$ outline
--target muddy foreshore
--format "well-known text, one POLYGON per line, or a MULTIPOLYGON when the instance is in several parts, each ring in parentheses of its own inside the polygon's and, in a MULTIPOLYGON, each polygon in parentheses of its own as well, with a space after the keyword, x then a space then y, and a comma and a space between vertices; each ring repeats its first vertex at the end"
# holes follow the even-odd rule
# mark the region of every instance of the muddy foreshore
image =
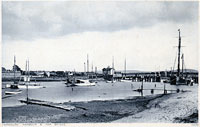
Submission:
MULTIPOLYGON (((71 105, 77 107, 77 108, 71 111, 67 111, 59 109, 49 107, 34 105, 26 105, 15 107, 3 107, 2 110, 2 122, 5 123, 103 123, 110 122, 133 116, 141 112, 148 110, 157 106, 165 100, 170 98, 172 96, 176 96, 176 94, 170 94, 162 95, 164 94, 160 94, 141 97, 143 96, 134 97, 130 97, 126 99, 111 100, 101 101, 79 102, 66 102, 63 104, 67 105, 71 105)), ((191 116, 186 117, 182 118, 179 118, 173 119, 177 121, 182 122, 196 123, 198 119, 198 110, 197 113, 191 116)))
POLYGON ((153 96, 137 97, 131 97, 127 99, 110 100, 102 101, 79 102, 66 102, 63 104, 70 105, 77 107, 75 110, 70 111, 66 111, 59 109, 52 108, 43 106, 33 105, 26 105, 15 107, 3 107, 2 110, 2 122, 5 123, 84 123, 88 122, 92 123, 109 122, 138 113, 148 108, 147 105, 150 101, 160 98, 164 96, 171 96, 169 95, 151 95, 153 96))

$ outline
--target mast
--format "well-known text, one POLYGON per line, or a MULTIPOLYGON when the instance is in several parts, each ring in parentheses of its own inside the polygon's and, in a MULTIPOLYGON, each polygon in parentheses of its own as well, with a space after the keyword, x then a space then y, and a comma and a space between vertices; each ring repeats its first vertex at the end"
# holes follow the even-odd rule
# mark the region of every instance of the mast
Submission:
POLYGON ((179 78, 180 74, 180 58, 181 46, 181 42, 180 29, 178 29, 179 33, 179 38, 178 51, 178 70, 177 75, 179 78))
POLYGON ((184 55, 183 53, 181 59, 182 57, 182 77, 184 74, 183 75, 184 71, 184 55))
POLYGON ((29 61, 27 59, 26 64, 26 72, 28 76, 27 76, 26 80, 26 84, 27 96, 27 105, 28 103, 28 88, 29 76, 29 61))
POLYGON ((89 57, 87 53, 87 72, 89 72, 89 57))
POLYGON ((114 55, 112 58, 112 67, 114 71, 114 55))
POLYGON ((91 72, 93 72, 93 64, 92 62, 91 72))
POLYGON ((124 67, 125 79, 126 77, 126 57, 125 60, 124 67))
POLYGON ((97 73, 97 67, 95 67, 95 73, 97 73))
POLYGON ((97 67, 95 67, 95 71, 96 79, 97 81, 97 67))
POLYGON ((112 71, 113 69, 112 74, 112 83, 113 83, 115 71, 114 66, 114 56, 112 56, 112 71))
POLYGON ((84 61, 84 73, 86 73, 86 65, 84 61))
POLYGON ((30 76, 29 63, 29 59, 28 61, 28 65, 27 63, 28 67, 28 82, 30 82, 30 76))
POLYGON ((16 73, 15 75, 16 71, 15 73, 16 69, 16 57, 14 55, 14 65, 13 69, 14 73, 14 85, 16 83, 15 78, 16 80, 16 73))
POLYGON ((93 62, 92 65, 91 69, 92 75, 91 74, 93 80, 93 62))

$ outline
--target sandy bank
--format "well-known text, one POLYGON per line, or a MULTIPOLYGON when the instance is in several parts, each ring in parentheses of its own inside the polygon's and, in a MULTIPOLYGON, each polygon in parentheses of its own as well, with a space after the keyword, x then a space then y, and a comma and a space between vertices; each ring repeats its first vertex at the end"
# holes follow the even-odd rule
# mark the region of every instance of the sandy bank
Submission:
POLYGON ((120 123, 142 123, 146 122, 151 123, 177 123, 197 123, 198 121, 198 86, 196 85, 197 86, 192 86, 188 88, 192 91, 190 92, 185 92, 174 94, 172 94, 168 96, 164 96, 161 98, 156 99, 151 101, 147 106, 148 108, 145 110, 137 114, 120 119, 113 122, 120 123))
MULTIPOLYGON (((127 99, 114 100, 104 101, 79 102, 67 102, 63 104, 69 105, 69 104, 79 108, 77 108, 71 111, 65 111, 58 109, 47 107, 35 105, 27 105, 16 107, 7 107, 3 108, 2 113, 2 119, 3 123, 64 123, 95 122, 109 122, 115 120, 135 114, 142 111, 146 109, 149 102, 153 100, 164 96, 162 95, 152 95, 154 96, 140 97, 134 97, 127 99)), ((169 95, 164 95, 167 96, 169 95)))

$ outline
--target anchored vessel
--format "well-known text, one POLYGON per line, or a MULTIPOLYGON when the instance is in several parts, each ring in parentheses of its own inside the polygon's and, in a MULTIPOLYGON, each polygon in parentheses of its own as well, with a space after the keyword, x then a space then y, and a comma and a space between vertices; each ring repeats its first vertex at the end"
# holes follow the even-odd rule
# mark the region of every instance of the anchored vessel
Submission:
POLYGON ((170 78, 170 84, 173 85, 188 85, 189 84, 189 80, 186 79, 186 77, 184 77, 183 72, 183 61, 184 63, 183 57, 183 53, 181 58, 181 40, 180 29, 178 29, 179 33, 178 49, 178 62, 177 73, 176 74, 172 74, 170 78), (180 60, 182 57, 182 75, 180 72, 180 60))
POLYGON ((10 84, 6 84, 7 89, 8 88, 15 89, 26 89, 28 87, 29 89, 42 88, 44 87, 39 84, 40 83, 34 82, 30 82, 30 77, 31 79, 30 75, 29 66, 29 61, 26 61, 26 69, 25 73, 26 73, 24 77, 24 82, 18 81, 16 81, 15 74, 16 69, 15 68, 16 64, 15 66, 16 60, 14 56, 14 83, 10 84))
POLYGON ((44 87, 39 84, 40 83, 35 82, 31 82, 30 79, 31 77, 30 76, 29 65, 29 61, 26 61, 26 75, 24 77, 24 82, 20 83, 19 82, 18 88, 23 89, 33 89, 38 88, 42 88, 44 87))
POLYGON ((6 84, 6 87, 8 87, 12 89, 18 89, 18 81, 16 79, 16 74, 15 76, 16 70, 16 57, 14 55, 14 64, 13 68, 14 74, 14 82, 12 83, 6 84))
POLYGON ((74 79, 70 81, 69 79, 65 84, 69 87, 74 86, 95 86, 96 83, 89 80, 81 79, 74 79))

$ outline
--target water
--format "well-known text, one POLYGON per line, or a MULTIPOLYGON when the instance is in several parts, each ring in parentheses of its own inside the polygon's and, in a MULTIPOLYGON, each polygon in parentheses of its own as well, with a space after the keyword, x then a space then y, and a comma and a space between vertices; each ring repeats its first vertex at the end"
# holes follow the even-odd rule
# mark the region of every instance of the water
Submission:
MULTIPOLYGON (((126 98, 132 96, 141 96, 141 93, 134 91, 133 90, 133 89, 137 89, 141 87, 141 82, 123 82, 107 83, 102 81, 97 83, 96 86, 68 87, 63 83, 65 82, 42 82, 40 83, 41 85, 46 87, 47 88, 35 89, 29 89, 29 98, 33 99, 37 99, 41 100, 54 102, 59 103, 71 101, 72 102, 83 101, 100 100, 121 99, 126 98)), ((26 98, 26 89, 22 89, 22 93, 6 98, 2 99, 2 105, 3 107, 7 107, 23 105, 19 100, 25 100, 26 98)), ((144 82, 144 84, 143 88, 146 89, 154 89, 152 88, 158 89, 162 89, 154 91, 154 94, 161 94, 163 93, 164 85, 163 83, 155 83, 144 82)), ((175 90, 180 86, 169 85, 171 84, 164 84, 166 85, 166 89, 171 90, 175 90)), ((150 95, 152 94, 150 90, 144 90, 143 95, 143 96, 150 95)), ((2 94, 3 98, 5 96, 4 92, 7 91, 11 91, 11 89, 7 88, 2 90, 2 94)), ((3 89, 5 84, 3 82, 3 89)))

